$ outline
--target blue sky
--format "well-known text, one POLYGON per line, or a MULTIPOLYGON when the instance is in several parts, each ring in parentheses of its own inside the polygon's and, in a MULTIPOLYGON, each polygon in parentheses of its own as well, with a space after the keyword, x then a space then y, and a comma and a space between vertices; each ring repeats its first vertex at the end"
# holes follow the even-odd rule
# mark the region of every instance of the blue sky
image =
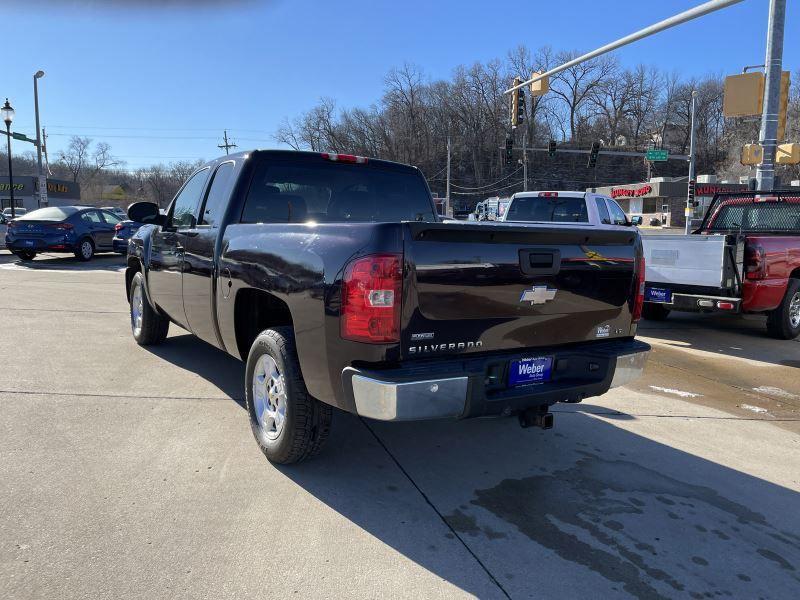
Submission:
MULTIPOLYGON (((217 156, 223 128, 228 128, 240 149, 276 146, 271 135, 282 120, 311 107, 321 95, 335 98, 341 106, 368 105, 379 99, 385 72, 407 61, 421 66, 430 78, 448 77, 455 65, 501 57, 518 44, 587 51, 697 4, 703 0, 597 0, 480 2, 476 1, 289 0, 209 2, 137 0, 80 1, 12 0, 4 28, 4 62, 0 95, 9 97, 17 110, 14 130, 34 134, 32 74, 40 68, 47 72, 40 86, 40 104, 52 154, 67 143, 69 134, 81 134, 110 143, 115 154, 133 168, 159 162, 217 156)), ((738 73, 743 65, 763 63, 768 0, 749 0, 615 52, 624 66, 643 62, 686 75, 738 73)), ((791 33, 800 30, 800 2, 788 0, 784 68, 800 68, 800 44, 791 33)), ((14 153, 32 149, 31 145, 16 141, 14 153)))

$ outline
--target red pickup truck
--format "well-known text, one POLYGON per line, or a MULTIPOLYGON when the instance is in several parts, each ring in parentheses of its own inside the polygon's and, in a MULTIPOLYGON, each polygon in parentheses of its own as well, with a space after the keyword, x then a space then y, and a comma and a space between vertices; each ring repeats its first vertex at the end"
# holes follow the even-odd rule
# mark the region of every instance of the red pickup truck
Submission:
POLYGON ((767 314, 767 331, 771 336, 781 339, 792 339, 800 335, 800 192, 739 192, 731 194, 718 194, 711 203, 699 228, 690 235, 644 235, 643 240, 646 263, 646 277, 644 318, 664 320, 671 311, 752 313, 767 314))

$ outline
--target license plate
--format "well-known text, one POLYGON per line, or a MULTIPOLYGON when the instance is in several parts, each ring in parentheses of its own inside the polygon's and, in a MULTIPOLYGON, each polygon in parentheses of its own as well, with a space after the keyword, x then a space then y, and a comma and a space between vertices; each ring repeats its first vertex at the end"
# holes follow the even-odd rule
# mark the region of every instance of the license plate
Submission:
POLYGON ((551 374, 553 361, 553 357, 534 357, 511 361, 509 369, 509 386, 516 386, 545 382, 551 380, 551 374))
POLYGON ((35 243, 34 240, 23 240, 22 243, 23 246, 29 247, 33 247, 35 243))
POLYGON ((650 302, 663 303, 671 303, 671 290, 664 289, 658 288, 646 288, 645 300, 650 302))

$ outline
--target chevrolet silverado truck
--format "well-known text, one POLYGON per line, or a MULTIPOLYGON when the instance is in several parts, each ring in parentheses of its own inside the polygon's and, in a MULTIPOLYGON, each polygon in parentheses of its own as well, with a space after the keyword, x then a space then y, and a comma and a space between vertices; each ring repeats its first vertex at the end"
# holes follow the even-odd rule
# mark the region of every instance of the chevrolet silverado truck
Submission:
POLYGON ((795 192, 737 192, 717 195, 712 201, 699 228, 690 235, 644 235, 643 240, 647 264, 644 318, 658 320, 666 319, 671 311, 742 313, 766 314, 767 333, 778 339, 792 339, 800 335, 800 196, 795 192))
POLYGON ((345 154, 278 151, 255 151, 222 157, 195 171, 178 192, 164 216, 153 203, 135 203, 128 208, 129 219, 145 223, 130 239, 125 279, 133 338, 142 345, 164 342, 171 322, 246 363, 244 389, 252 433, 267 458, 276 463, 293 463, 315 454, 328 436, 334 407, 368 418, 388 421, 516 415, 523 426, 552 427, 551 405, 596 396, 638 377, 644 367, 649 345, 634 339, 642 308, 645 272, 640 237, 636 229, 612 230, 579 224, 573 227, 445 222, 437 216, 428 186, 418 168, 345 154))

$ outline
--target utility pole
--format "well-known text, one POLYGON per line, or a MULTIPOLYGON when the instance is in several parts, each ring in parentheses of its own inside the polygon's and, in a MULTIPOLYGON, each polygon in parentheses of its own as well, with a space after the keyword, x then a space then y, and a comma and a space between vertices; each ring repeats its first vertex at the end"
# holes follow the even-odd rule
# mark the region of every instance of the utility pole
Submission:
POLYGON ((523 164, 523 191, 528 191, 528 167, 527 144, 527 125, 523 134, 523 156, 522 160, 523 164))
POLYGON ((33 75, 34 91, 34 101, 36 132, 37 164, 38 187, 39 195, 37 199, 37 205, 40 207, 48 205, 46 176, 44 175, 42 163, 42 144, 40 123, 38 95, 38 80, 45 75, 44 71, 40 70, 33 75))
POLYGON ((47 139, 46 128, 42 128, 42 140, 43 146, 42 150, 43 150, 47 174, 50 175, 52 174, 49 167, 49 158, 47 150, 47 139))
POLYGON ((449 135, 447 141, 447 155, 446 178, 446 194, 445 213, 446 215, 450 206, 450 186, 451 164, 451 143, 449 135))
POLYGON ((691 95, 690 140, 689 163, 689 172, 687 190, 687 201, 685 211, 685 233, 690 234, 690 217, 693 212, 692 199, 694 185, 693 185, 696 175, 695 137, 696 133, 695 116, 697 91, 693 90, 691 95))
POLYGON ((227 132, 227 130, 224 130, 224 143, 220 145, 218 145, 218 148, 222 149, 224 148, 227 156, 229 153, 229 149, 231 148, 235 148, 238 146, 237 145, 233 143, 228 141, 227 132))
POLYGON ((770 0, 770 8, 767 37, 765 67, 765 84, 763 108, 759 141, 763 151, 762 161, 757 170, 757 191, 770 191, 774 186, 774 178, 779 112, 779 101, 782 72, 782 62, 786 0, 770 0))

